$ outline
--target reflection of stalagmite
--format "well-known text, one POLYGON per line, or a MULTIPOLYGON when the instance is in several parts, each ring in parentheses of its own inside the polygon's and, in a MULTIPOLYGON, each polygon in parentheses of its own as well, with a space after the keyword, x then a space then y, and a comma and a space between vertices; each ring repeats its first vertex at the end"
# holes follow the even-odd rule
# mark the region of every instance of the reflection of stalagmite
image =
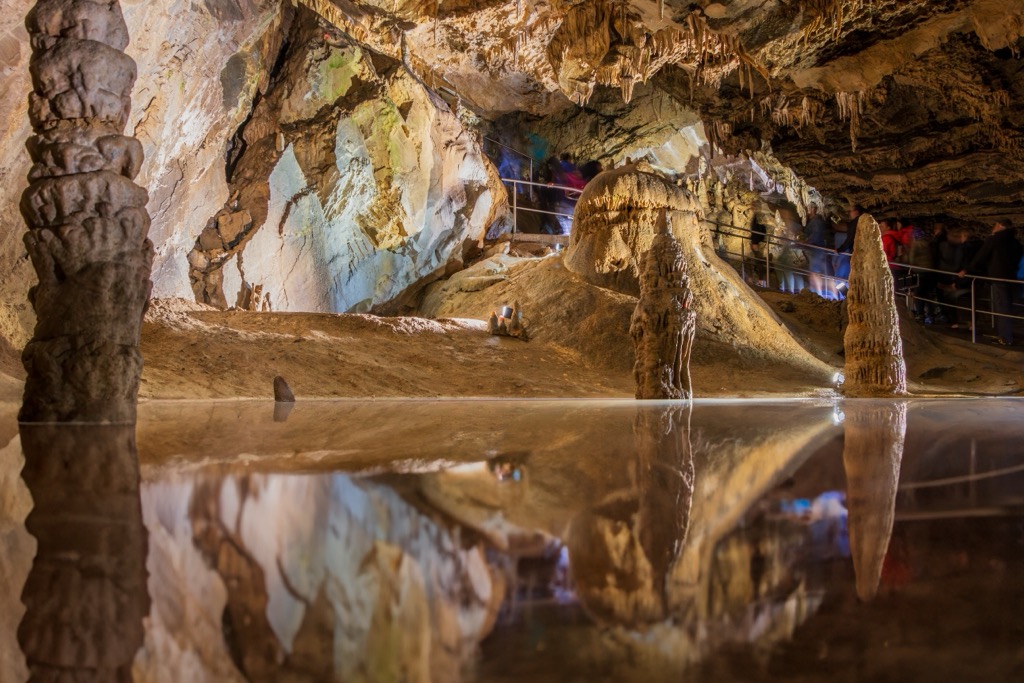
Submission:
POLYGON ((906 373, 892 276, 884 253, 878 225, 872 217, 865 214, 860 217, 851 263, 848 302, 849 323, 844 338, 845 360, 845 392, 851 396, 868 396, 901 395, 906 393, 906 373))
POLYGON ((142 520, 134 427, 117 426, 21 426, 21 437, 25 455, 24 478, 36 505, 25 523, 38 542, 38 552, 21 598, 27 610, 19 629, 19 639, 34 681, 67 680, 95 682, 130 681, 132 663, 143 642, 143 620, 149 610, 145 567, 147 536, 142 520))
POLYGON ((637 628, 669 618, 670 601, 667 592, 668 579, 686 538, 694 483, 694 471, 689 439, 689 408, 676 407, 661 410, 640 409, 634 422, 637 450, 635 488, 614 495, 574 519, 567 540, 574 582, 581 601, 594 618, 605 623, 637 628))
POLYGON ((27 145, 34 164, 29 173, 30 185, 22 197, 21 210, 29 229, 24 241, 40 281, 29 294, 37 316, 36 330, 23 355, 28 375, 21 418, 30 421, 92 421, 133 422, 142 361, 139 346, 142 315, 149 295, 153 248, 147 237, 150 221, 146 208, 147 191, 132 182, 142 163, 142 146, 136 139, 122 135, 129 113, 137 66, 123 51, 129 40, 117 0, 40 0, 27 16, 26 25, 32 38, 30 117, 35 133, 27 145))
POLYGON ((684 399, 692 396, 689 366, 691 349, 696 327, 695 314, 691 309, 692 296, 686 271, 686 263, 678 242, 668 230, 666 211, 662 211, 659 232, 644 260, 640 278, 641 294, 631 320, 630 332, 634 342, 635 352, 634 376, 637 384, 636 399, 684 399))
POLYGON ((846 406, 843 461, 847 479, 847 499, 850 548, 855 570, 858 597, 863 600, 871 600, 877 592, 882 569, 893 527, 895 504, 906 429, 906 405, 902 403, 872 403, 852 402, 846 406))

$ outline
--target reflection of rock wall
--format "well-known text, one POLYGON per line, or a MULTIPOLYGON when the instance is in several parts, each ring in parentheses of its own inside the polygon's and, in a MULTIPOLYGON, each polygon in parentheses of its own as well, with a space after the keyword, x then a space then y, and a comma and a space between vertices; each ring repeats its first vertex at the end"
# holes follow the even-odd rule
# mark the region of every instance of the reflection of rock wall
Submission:
POLYGON ((14 437, 0 452, 0 670, 5 676, 4 680, 23 681, 28 677, 24 657, 16 640, 16 631, 25 609, 20 598, 21 589, 27 577, 35 551, 35 541, 23 526, 32 505, 31 495, 20 476, 24 461, 22 457, 20 440, 14 437))
POLYGON ((204 680, 275 681, 299 672, 323 681, 455 681, 481 638, 489 632, 504 590, 500 577, 487 565, 481 544, 462 541, 457 533, 418 511, 387 487, 341 475, 319 476, 270 475, 206 480, 199 483, 150 487, 145 496, 146 520, 153 532, 152 554, 167 569, 149 580, 154 604, 147 644, 135 664, 153 681, 204 680))
POLYGON ((245 146, 231 173, 232 198, 204 229, 189 257, 194 291, 199 302, 261 310, 362 311, 397 296, 404 288, 461 256, 464 241, 481 239, 506 195, 494 169, 484 157, 476 138, 464 129, 458 118, 399 62, 355 47, 330 46, 310 16, 300 12, 284 61, 266 98, 262 100, 240 134, 245 146))

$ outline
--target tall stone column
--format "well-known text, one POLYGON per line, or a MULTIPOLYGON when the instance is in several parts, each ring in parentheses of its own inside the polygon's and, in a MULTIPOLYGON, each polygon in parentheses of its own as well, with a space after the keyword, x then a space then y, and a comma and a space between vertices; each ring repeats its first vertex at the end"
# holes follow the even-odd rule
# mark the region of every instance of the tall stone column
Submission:
POLYGON ((859 219, 852 257, 848 299, 848 311, 849 323, 844 337, 845 367, 844 391, 848 396, 859 397, 904 395, 907 389, 906 376, 893 278, 885 256, 878 225, 871 216, 864 214, 859 219))
POLYGON ((33 51, 30 63, 33 91, 29 97, 29 114, 35 135, 26 143, 33 163, 20 209, 29 227, 24 241, 40 282, 28 294, 38 319, 33 337, 24 350, 23 359, 28 375, 20 418, 24 421, 133 422, 142 360, 139 348, 141 321, 149 296, 153 249, 148 234, 147 192, 133 182, 143 158, 141 143, 122 134, 129 116, 136 65, 123 51, 128 43, 127 29, 117 0, 39 0, 25 19, 33 51))
POLYGON ((688 399, 692 397, 692 390, 689 367, 692 344, 696 328, 696 316, 691 307, 692 300, 684 257, 680 245, 668 228, 666 211, 662 210, 659 220, 658 229, 650 250, 644 257, 640 274, 640 296, 631 320, 630 332, 634 342, 635 355, 634 374, 637 385, 636 399, 688 399))

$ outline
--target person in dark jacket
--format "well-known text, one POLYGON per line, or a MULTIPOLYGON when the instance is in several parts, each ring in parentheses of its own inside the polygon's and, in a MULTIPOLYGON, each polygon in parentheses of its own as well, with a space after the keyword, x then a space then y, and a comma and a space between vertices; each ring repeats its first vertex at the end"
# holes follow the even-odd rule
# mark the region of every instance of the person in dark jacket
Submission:
POLYGON ((836 277, 843 280, 848 280, 850 272, 850 255, 853 252, 857 229, 857 224, 864 211, 863 206, 856 204, 850 207, 845 240, 836 249, 836 253, 840 255, 835 265, 836 277))
POLYGON ((832 228, 828 221, 818 213, 818 205, 811 203, 807 207, 808 217, 804 232, 804 243, 816 248, 807 250, 808 268, 811 274, 809 280, 812 291, 822 296, 831 296, 831 287, 828 279, 831 274, 831 265, 826 250, 833 242, 832 228))
MULTIPOLYGON (((1017 239, 1016 232, 1009 219, 1001 219, 994 224, 991 234, 965 270, 960 272, 961 277, 968 272, 1005 280, 1015 280, 1018 268, 1024 248, 1017 239)), ((1012 283, 1008 282, 991 282, 992 309, 996 316, 997 343, 1008 345, 1013 344, 1013 335, 1014 319, 1005 316, 1011 314, 1012 292, 1012 283)))

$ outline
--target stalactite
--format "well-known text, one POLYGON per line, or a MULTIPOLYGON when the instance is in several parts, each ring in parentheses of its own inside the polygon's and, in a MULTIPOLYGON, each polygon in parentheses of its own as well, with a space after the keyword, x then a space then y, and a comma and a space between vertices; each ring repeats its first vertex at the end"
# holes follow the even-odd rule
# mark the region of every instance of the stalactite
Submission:
POLYGON ((850 122, 850 137, 852 150, 856 151, 857 145, 857 139, 860 129, 860 117, 864 110, 865 100, 865 96, 863 92, 854 92, 850 93, 838 92, 836 96, 839 112, 840 120, 850 122))
POLYGON ((21 419, 27 421, 90 421, 133 422, 142 361, 139 344, 142 317, 149 298, 153 248, 148 238, 147 191, 132 182, 142 165, 142 147, 138 141, 122 134, 128 119, 137 66, 123 51, 128 43, 127 29, 117 0, 40 0, 27 16, 26 25, 32 38, 30 116, 35 135, 27 142, 33 165, 29 174, 30 185, 22 196, 21 209, 29 229, 24 241, 40 281, 29 293, 38 321, 23 358, 28 375, 21 419))
POLYGON ((630 330, 635 350, 634 377, 637 383, 636 398, 641 400, 664 399, 687 399, 693 397, 689 366, 691 349, 696 327, 696 316, 691 307, 692 300, 685 262, 680 245, 669 230, 667 212, 663 209, 659 218, 658 229, 650 250, 644 257, 640 277, 640 296, 631 320, 630 330))
POLYGON ((906 429, 906 403, 848 402, 845 407, 843 459, 847 482, 847 500, 850 549, 856 576, 856 591, 860 600, 870 600, 876 595, 893 527, 896 497, 906 429))
POLYGON ((878 225, 871 216, 865 214, 859 219, 851 263, 848 298, 848 311, 849 323, 844 336, 845 362, 845 392, 851 396, 881 396, 902 395, 906 393, 906 375, 892 275, 885 256, 878 225))

